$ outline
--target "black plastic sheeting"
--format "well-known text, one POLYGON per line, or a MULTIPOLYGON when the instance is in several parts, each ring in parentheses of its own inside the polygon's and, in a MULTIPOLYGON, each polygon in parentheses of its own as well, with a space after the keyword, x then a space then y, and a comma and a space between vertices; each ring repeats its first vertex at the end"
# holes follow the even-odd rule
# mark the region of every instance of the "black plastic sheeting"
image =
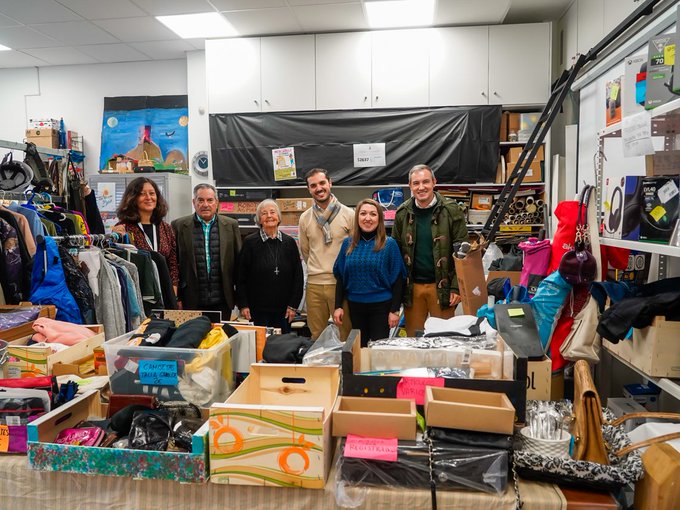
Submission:
POLYGON ((304 173, 315 166, 328 169, 335 185, 363 185, 408 184, 408 170, 417 164, 426 164, 433 168, 439 184, 494 182, 499 156, 500 106, 477 106, 405 109, 317 111, 265 113, 210 114, 210 129, 214 177, 218 186, 275 186, 304 185, 304 173), (386 163, 385 167, 355 168, 353 164, 353 144, 385 143, 386 163), (294 146, 297 174, 297 180, 274 181, 272 149, 294 146))

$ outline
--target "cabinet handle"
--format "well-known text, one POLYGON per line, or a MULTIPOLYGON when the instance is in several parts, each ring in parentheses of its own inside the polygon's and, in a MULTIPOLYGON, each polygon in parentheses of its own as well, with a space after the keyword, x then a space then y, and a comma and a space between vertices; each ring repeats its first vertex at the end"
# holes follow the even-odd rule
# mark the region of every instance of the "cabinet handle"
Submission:
POLYGON ((379 97, 380 96, 376 96, 375 99, 376 103, 378 101, 379 97))
POLYGON ((254 103, 257 105, 259 105, 259 102, 256 100, 254 100, 254 103))
POLYGON ((271 103, 269 101, 265 99, 264 102, 269 105, 271 103))
POLYGON ((368 97, 367 99, 367 96, 364 97, 364 102, 367 101, 368 97))
POLYGON ((493 95, 495 96, 499 96, 499 95, 496 90, 495 92, 494 90, 493 95))
POLYGON ((486 97, 486 94, 483 90, 481 93, 482 96, 486 97))

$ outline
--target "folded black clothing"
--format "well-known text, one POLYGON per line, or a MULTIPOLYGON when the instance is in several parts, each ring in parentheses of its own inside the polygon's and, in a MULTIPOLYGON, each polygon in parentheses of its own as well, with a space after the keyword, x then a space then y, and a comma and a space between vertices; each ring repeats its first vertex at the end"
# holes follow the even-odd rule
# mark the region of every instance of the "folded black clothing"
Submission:
MULTIPOLYGON (((466 489, 494 493, 502 493, 507 485, 509 452, 505 450, 454 445, 434 440, 433 455, 433 478, 437 489, 466 489)), ((430 457, 428 444, 418 441, 399 441, 396 462, 355 458, 340 456, 338 471, 342 480, 350 485, 386 486, 423 489, 430 489, 430 457)))
POLYGON ((212 324, 209 318, 205 316, 199 316, 185 322, 179 326, 173 334, 166 346, 174 348, 186 348, 197 349, 201 342, 212 328, 212 324))
POLYGON ((267 340, 263 352, 263 360, 269 363, 301 363, 305 353, 313 344, 310 338, 299 336, 295 333, 288 333, 280 335, 270 335, 267 340))
POLYGON ((165 319, 159 319, 155 318, 150 320, 141 336, 145 339, 151 335, 156 334, 160 336, 160 339, 149 342, 143 339, 139 346, 165 346, 170 340, 176 330, 174 321, 165 319))
POLYGON ((438 428, 433 427, 428 429, 428 435, 431 439, 456 445, 508 450, 511 450, 513 446, 513 436, 509 435, 490 433, 438 428))

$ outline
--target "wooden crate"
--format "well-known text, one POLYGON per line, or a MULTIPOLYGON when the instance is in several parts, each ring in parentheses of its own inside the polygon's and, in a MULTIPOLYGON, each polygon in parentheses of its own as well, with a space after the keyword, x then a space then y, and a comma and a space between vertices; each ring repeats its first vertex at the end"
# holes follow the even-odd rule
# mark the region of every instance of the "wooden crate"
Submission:
MULTIPOLYGON (((0 330, 0 338, 8 342, 14 340, 34 334, 32 328, 34 320, 15 327, 3 330, 0 330)), ((56 317, 56 307, 53 305, 34 305, 29 302, 23 302, 18 305, 0 305, 0 313, 12 312, 22 308, 37 306, 41 307, 38 317, 47 317, 53 319, 56 317)))

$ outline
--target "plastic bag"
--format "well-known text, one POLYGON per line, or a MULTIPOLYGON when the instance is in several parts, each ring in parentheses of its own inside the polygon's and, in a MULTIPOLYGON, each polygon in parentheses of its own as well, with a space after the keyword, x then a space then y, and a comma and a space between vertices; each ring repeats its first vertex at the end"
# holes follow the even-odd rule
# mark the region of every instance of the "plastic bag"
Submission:
POLYGON ((485 252, 482 258, 482 262, 485 275, 488 275, 490 265, 495 260, 503 258, 503 253, 496 243, 490 243, 485 252))
POLYGON ((340 339, 340 332, 336 325, 328 325, 322 332, 317 339, 304 356, 302 363, 305 365, 321 366, 326 365, 340 365, 343 343, 340 339))

